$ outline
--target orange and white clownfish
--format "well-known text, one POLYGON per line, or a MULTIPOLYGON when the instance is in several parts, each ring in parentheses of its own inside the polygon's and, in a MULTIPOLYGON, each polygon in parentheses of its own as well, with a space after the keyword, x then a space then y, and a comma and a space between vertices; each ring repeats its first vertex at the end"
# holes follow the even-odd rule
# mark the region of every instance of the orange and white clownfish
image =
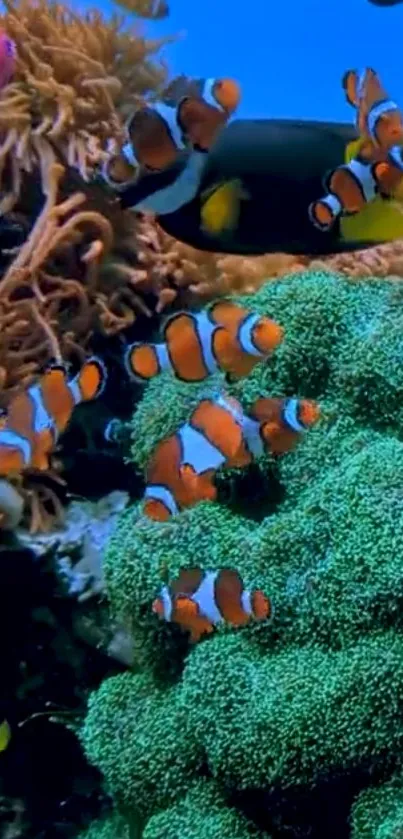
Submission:
POLYGON ((236 108, 240 98, 239 86, 230 79, 207 79, 185 80, 181 78, 174 91, 175 81, 171 87, 166 101, 140 108, 131 116, 126 125, 127 141, 121 150, 121 155, 112 155, 103 165, 103 179, 118 192, 126 192, 130 186, 130 208, 135 211, 164 215, 173 213, 194 199, 198 192, 206 163, 206 156, 220 129, 227 121, 236 108), (123 172, 122 176, 117 177, 116 173, 123 172))
POLYGON ((92 357, 86 361, 74 378, 69 381, 66 370, 61 366, 53 366, 43 374, 37 383, 12 398, 0 430, 0 476, 7 476, 21 473, 26 467, 43 471, 49 469, 49 457, 60 435, 66 428, 76 405, 96 398, 101 394, 106 382, 106 370, 100 358, 92 357))
POLYGON ((316 422, 319 416, 319 407, 309 400, 261 398, 254 403, 247 415, 238 401, 226 395, 220 395, 214 398, 201 400, 188 421, 181 426, 176 433, 158 443, 147 468, 143 510, 146 516, 156 521, 166 521, 184 509, 205 500, 215 500, 217 492, 214 483, 215 474, 219 468, 245 467, 261 456, 266 448, 274 454, 284 453, 294 447, 305 430, 316 422))
POLYGON ((200 381, 219 369, 238 378, 248 375, 256 364, 264 360, 276 349, 283 339, 283 328, 269 318, 250 311, 229 301, 219 301, 209 308, 197 313, 179 312, 167 320, 163 329, 163 341, 159 343, 134 343, 128 347, 125 356, 125 364, 130 376, 144 382, 152 378, 166 369, 183 381, 192 382, 200 381))
POLYGON ((320 414, 320 409, 316 402, 309 400, 293 398, 269 398, 261 397, 254 402, 249 412, 252 419, 258 422, 260 436, 271 453, 275 455, 291 451, 295 446, 304 432, 318 421, 320 414))
POLYGON ((347 100, 357 111, 356 123, 360 138, 356 155, 349 162, 339 166, 327 175, 324 183, 326 194, 309 205, 309 214, 312 222, 319 230, 328 231, 339 216, 357 214, 379 194, 388 198, 401 183, 403 170, 402 148, 403 138, 403 120, 401 111, 396 104, 388 98, 374 70, 368 68, 360 75, 354 70, 347 71, 343 78, 343 86, 347 100))
POLYGON ((387 153, 392 147, 403 143, 403 118, 401 110, 397 104, 389 98, 376 72, 371 68, 367 68, 360 74, 355 70, 349 70, 344 74, 342 82, 348 103, 354 107, 357 113, 356 124, 360 137, 370 139, 375 147, 374 151, 379 150, 387 153))
POLYGON ((204 151, 209 151, 220 129, 236 111, 241 98, 241 92, 238 83, 231 79, 204 78, 196 79, 188 79, 182 76, 172 82, 168 89, 164 93, 164 101, 177 107, 177 122, 182 131, 182 135, 190 145, 204 151))
POLYGON ((182 569, 177 579, 169 585, 164 586, 152 605, 152 611, 162 619, 177 624, 190 633, 190 642, 197 643, 203 635, 212 633, 216 625, 225 622, 235 627, 244 626, 252 621, 270 620, 273 615, 273 607, 271 599, 266 596, 263 591, 257 589, 247 590, 239 573, 231 568, 225 568, 215 571, 205 571, 197 568, 182 569))

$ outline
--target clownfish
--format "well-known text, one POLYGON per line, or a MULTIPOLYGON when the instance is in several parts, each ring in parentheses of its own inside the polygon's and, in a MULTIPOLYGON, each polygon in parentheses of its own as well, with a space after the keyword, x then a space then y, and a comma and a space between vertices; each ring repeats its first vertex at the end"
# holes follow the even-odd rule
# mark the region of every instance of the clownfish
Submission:
POLYGON ((220 129, 234 113, 239 104, 241 96, 239 84, 231 79, 202 78, 189 80, 181 77, 172 83, 164 95, 165 102, 173 97, 173 101, 177 100, 177 121, 182 131, 182 135, 190 145, 200 150, 207 151, 213 143, 220 129))
POLYGON ((271 398, 261 397, 254 402, 249 412, 251 419, 259 424, 259 432, 262 440, 272 454, 277 455, 291 451, 299 441, 301 434, 318 421, 320 414, 319 406, 314 401, 292 398, 271 398))
POLYGON ((37 383, 12 398, 0 430, 0 476, 7 476, 21 473, 26 467, 43 471, 49 469, 49 457, 60 435, 66 428, 75 406, 83 402, 97 398, 103 391, 106 381, 106 370, 100 358, 92 357, 86 361, 74 378, 69 381, 64 367, 55 365, 45 372, 37 383))
POLYGON ((149 212, 159 215, 174 212, 192 200, 198 192, 206 160, 206 155, 216 138, 219 131, 236 109, 240 99, 240 91, 237 83, 229 79, 216 79, 212 78, 191 80, 181 77, 171 84, 164 97, 165 101, 138 109, 130 118, 126 125, 127 141, 122 148, 120 155, 114 155, 103 164, 103 179, 118 192, 130 188, 130 208, 139 212, 149 212))
MULTIPOLYGON (((400 109, 395 102, 390 99, 382 85, 376 72, 372 68, 368 68, 360 75, 354 70, 347 71, 343 76, 342 83, 348 103, 354 107, 357 113, 356 124, 360 137, 367 138, 372 141, 375 147, 372 151, 376 153, 377 149, 388 152, 393 146, 403 144, 403 129, 402 114, 400 109)), ((372 155, 369 148, 367 154, 368 158, 372 155)))
POLYGON ((307 400, 262 398, 257 400, 246 415, 238 401, 228 396, 220 395, 215 398, 201 400, 188 421, 182 425, 176 433, 158 443, 146 471, 146 485, 143 510, 146 516, 156 521, 165 521, 179 512, 204 500, 215 500, 217 492, 214 482, 215 472, 221 468, 245 467, 263 454, 265 447, 274 454, 281 454, 293 448, 305 430, 319 419, 319 409, 316 403, 307 400))
POLYGON ((278 346, 283 338, 283 329, 275 321, 247 310, 229 301, 220 301, 208 309, 195 314, 179 312, 167 320, 163 329, 163 342, 155 344, 133 343, 127 349, 125 356, 125 366, 130 376, 141 381, 147 381, 165 370, 171 371, 178 379, 188 382, 201 381, 219 369, 238 377, 247 376, 256 364, 267 358, 278 346))
POLYGON ((348 162, 337 167, 326 176, 324 183, 327 194, 310 204, 308 211, 313 224, 321 230, 328 230, 341 214, 357 214, 369 203, 374 200, 378 193, 387 197, 391 196, 401 183, 403 176, 403 162, 401 152, 401 146, 403 142, 403 119, 402 114, 396 103, 389 99, 375 72, 369 68, 359 76, 356 71, 350 70, 343 77, 343 86, 347 100, 357 111, 356 124, 360 137, 355 156, 348 162))
POLYGON ((254 620, 260 621, 272 619, 273 607, 271 599, 258 589, 246 590, 242 578, 236 570, 225 568, 215 571, 204 571, 197 567, 181 570, 177 579, 169 585, 164 586, 152 605, 152 611, 162 619, 179 625, 184 630, 190 633, 190 642, 197 643, 203 635, 212 633, 216 625, 225 622, 236 627, 244 626, 254 620))

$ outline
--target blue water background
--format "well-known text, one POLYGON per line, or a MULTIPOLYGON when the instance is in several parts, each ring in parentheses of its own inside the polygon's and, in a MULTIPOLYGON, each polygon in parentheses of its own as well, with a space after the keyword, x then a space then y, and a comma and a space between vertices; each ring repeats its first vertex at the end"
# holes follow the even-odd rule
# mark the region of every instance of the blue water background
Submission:
MULTIPOLYGON (((351 67, 373 66, 379 73, 390 94, 403 104, 403 4, 389 8, 375 7, 365 0, 257 0, 249 4, 243 0, 170 0, 171 13, 168 18, 158 23, 141 22, 142 29, 152 37, 178 32, 184 33, 180 40, 166 48, 165 55, 174 74, 183 72, 191 76, 233 76, 242 83, 243 100, 238 114, 245 117, 286 117, 350 120, 352 113, 344 99, 340 81, 344 71, 351 67)), ((81 10, 95 5, 108 15, 114 6, 107 0, 101 0, 96 4, 82 0, 73 0, 72 7, 81 10)))

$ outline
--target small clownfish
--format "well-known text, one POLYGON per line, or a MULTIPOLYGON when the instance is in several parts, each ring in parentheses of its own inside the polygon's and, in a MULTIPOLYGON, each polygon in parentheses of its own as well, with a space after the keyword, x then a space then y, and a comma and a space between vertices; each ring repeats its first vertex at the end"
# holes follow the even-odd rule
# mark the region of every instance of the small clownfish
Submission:
POLYGON ((309 215, 314 225, 323 232, 329 230, 339 216, 357 214, 380 193, 385 197, 393 196, 402 181, 403 165, 401 146, 403 142, 403 124, 401 111, 395 103, 388 98, 375 72, 368 68, 360 77, 356 71, 350 70, 343 76, 343 86, 347 100, 357 111, 357 126, 360 136, 356 154, 350 161, 339 166, 327 175, 324 184, 327 193, 321 198, 311 203, 309 207, 309 215))
POLYGON ((388 152, 392 147, 403 143, 403 121, 402 112, 395 102, 390 99, 382 85, 376 72, 372 68, 368 68, 360 75, 354 70, 350 70, 345 73, 342 82, 347 101, 357 110, 356 124, 360 137, 370 139, 374 147, 372 151, 369 147, 366 151, 367 157, 371 157, 371 151, 374 159, 377 151, 388 152))
POLYGON ((231 79, 224 79, 205 78, 190 81, 188 87, 177 107, 177 120, 186 141, 193 147, 203 151, 208 151, 213 144, 219 131, 233 114, 238 106, 241 98, 239 85, 231 79))
POLYGON ((259 423, 260 435, 270 452, 275 455, 283 454, 292 450, 298 442, 302 434, 319 420, 320 412, 319 406, 314 401, 294 398, 283 399, 279 398, 266 398, 262 397, 254 402, 250 411, 251 418, 259 423))
POLYGON ((11 80, 15 71, 17 51, 15 43, 7 35, 4 30, 0 30, 0 90, 4 88, 11 80))
POLYGON ((226 123, 230 115, 235 111, 240 99, 239 87, 234 81, 225 79, 197 79, 188 81, 182 90, 182 95, 177 103, 172 104, 172 97, 158 103, 140 108, 131 116, 126 125, 128 141, 121 151, 127 160, 133 167, 142 166, 154 171, 159 171, 173 164, 178 159, 178 154, 189 145, 205 152, 210 148, 220 127, 226 123))
POLYGON ((128 347, 125 357, 125 365, 130 375, 140 381, 147 381, 165 370, 169 370, 180 380, 190 382, 201 381, 218 369, 238 377, 247 376, 256 364, 267 358, 278 346, 283 338, 283 329, 275 321, 247 310, 229 301, 220 301, 208 309, 194 314, 180 312, 167 320, 163 330, 163 342, 157 344, 135 343, 128 347))
POLYGON ((92 357, 86 361, 76 376, 69 382, 66 370, 61 366, 54 365, 42 375, 38 383, 18 394, 12 399, 0 428, 0 476, 7 476, 19 473, 28 467, 43 471, 49 469, 49 457, 60 435, 66 428, 76 405, 96 398, 101 394, 106 382, 106 370, 100 358, 92 357))
POLYGON ((220 395, 215 398, 202 400, 193 412, 188 422, 184 423, 175 434, 158 442, 146 471, 146 486, 143 511, 146 516, 156 521, 166 521, 184 509, 205 500, 215 500, 217 492, 214 482, 215 473, 221 468, 237 468, 247 466, 264 453, 265 447, 274 454, 284 453, 294 447, 305 430, 316 422, 319 416, 319 407, 309 400, 260 398, 253 405, 247 415, 238 401, 228 396, 220 395))
POLYGON ((225 568, 215 571, 203 571, 197 568, 182 569, 177 579, 169 585, 164 586, 152 605, 152 611, 163 620, 177 624, 190 633, 190 642, 197 643, 202 636, 213 632, 215 626, 224 622, 236 627, 244 626, 254 620, 258 621, 269 620, 273 615, 273 606, 271 600, 259 589, 245 590, 242 578, 236 570, 225 568))

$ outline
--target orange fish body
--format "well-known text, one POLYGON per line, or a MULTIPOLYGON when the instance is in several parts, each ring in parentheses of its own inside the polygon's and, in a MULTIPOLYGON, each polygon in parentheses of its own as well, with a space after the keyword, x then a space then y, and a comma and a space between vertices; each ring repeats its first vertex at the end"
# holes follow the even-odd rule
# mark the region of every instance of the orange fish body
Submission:
POLYGON ((309 208, 309 215, 315 226, 322 230, 329 230, 339 216, 359 213, 379 193, 385 197, 391 196, 400 184, 403 176, 403 160, 402 156, 403 134, 403 116, 396 103, 389 99, 374 70, 368 68, 359 76, 355 70, 348 70, 342 79, 347 100, 356 110, 356 126, 362 141, 358 154, 349 162, 338 167, 328 175, 325 181, 326 194, 320 199, 312 203, 309 208))
POLYGON ((0 429, 0 475, 5 476, 19 473, 27 468, 43 471, 49 468, 49 458, 61 433, 65 430, 75 406, 81 402, 96 398, 102 391, 106 378, 106 372, 101 360, 92 357, 83 366, 75 378, 69 382, 65 370, 60 367, 54 367, 45 372, 37 384, 18 394, 11 400, 4 422, 0 429))
POLYGON ((176 623, 190 633, 190 640, 195 644, 203 635, 212 633, 216 625, 225 622, 237 627, 243 626, 254 620, 260 621, 270 619, 273 613, 272 601, 260 590, 247 591, 238 572, 230 568, 203 572, 200 568, 182 569, 176 581, 162 589, 152 606, 154 613, 168 622, 176 623))
POLYGON ((188 382, 202 381, 217 370, 222 370, 238 378, 249 374, 255 365, 266 359, 282 341, 283 331, 279 325, 267 317, 257 315, 229 301, 222 301, 198 313, 178 313, 167 321, 163 331, 163 342, 159 344, 134 343, 128 347, 126 355, 126 367, 130 375, 141 381, 147 381, 164 370, 170 370, 178 379, 188 382))

